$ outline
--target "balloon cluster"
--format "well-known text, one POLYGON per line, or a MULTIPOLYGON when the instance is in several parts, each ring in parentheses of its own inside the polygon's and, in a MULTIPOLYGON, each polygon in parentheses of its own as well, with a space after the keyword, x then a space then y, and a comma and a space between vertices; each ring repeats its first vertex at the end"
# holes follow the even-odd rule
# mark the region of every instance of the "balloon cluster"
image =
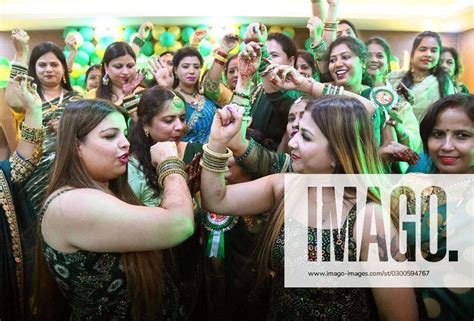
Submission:
MULTIPOLYGON (((77 41, 78 52, 74 60, 72 71, 70 75, 72 84, 76 89, 85 88, 85 73, 90 66, 96 64, 100 64, 105 52, 106 47, 115 41, 125 41, 131 43, 138 34, 138 27, 132 26, 113 28, 94 28, 86 26, 82 27, 66 27, 63 32, 64 40, 69 33, 73 33, 77 41)), ((146 58, 154 55, 159 55, 167 51, 176 51, 185 46, 189 45, 192 34, 198 29, 203 29, 207 30, 207 35, 201 42, 198 49, 208 64, 212 61, 212 53, 215 48, 219 46, 219 42, 224 34, 225 27, 209 27, 206 25, 199 25, 194 27, 188 26, 181 27, 174 25, 166 27, 161 25, 155 25, 149 35, 145 42, 137 59, 137 67, 141 68, 141 65, 146 65, 146 58)), ((268 31, 271 32, 281 32, 292 38, 296 35, 293 27, 287 27, 271 26, 268 31)), ((235 32, 242 40, 248 25, 231 25, 235 32)), ((229 54, 238 54, 243 47, 243 42, 229 54)), ((67 48, 64 53, 67 58, 69 53, 67 48)), ((0 65, 0 76, 2 74, 0 65)))

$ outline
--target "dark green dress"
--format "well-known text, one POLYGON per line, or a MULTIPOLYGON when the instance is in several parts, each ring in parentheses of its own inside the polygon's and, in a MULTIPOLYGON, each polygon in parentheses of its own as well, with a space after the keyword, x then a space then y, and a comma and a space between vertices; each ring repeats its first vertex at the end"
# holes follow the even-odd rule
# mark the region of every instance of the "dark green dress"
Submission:
MULTIPOLYGON (((80 250, 74 253, 66 253, 58 251, 48 245, 41 234, 40 241, 42 250, 50 272, 70 305, 71 311, 70 320, 132 320, 130 301, 128 295, 126 275, 122 264, 121 253, 99 253, 80 250)), ((184 320, 183 307, 179 306, 178 291, 169 275, 163 270, 163 289, 160 316, 162 320, 184 320)), ((40 225, 44 214, 51 201, 66 190, 50 198, 43 208, 40 214, 40 225)))
MULTIPOLYGON (((271 256, 272 267, 275 274, 272 286, 269 321, 290 321, 321 320, 330 321, 353 320, 379 320, 371 289, 367 288, 284 288, 284 227, 282 227, 278 236, 272 247, 271 256)), ((345 240, 345 234, 338 238, 337 230, 322 230, 323 257, 330 255, 330 234, 333 232, 335 254, 336 258, 343 255, 345 240)), ((354 206, 349 213, 344 224, 343 231, 347 226, 349 233, 349 255, 355 255, 356 241, 353 236, 353 229, 357 212, 354 206)), ((308 260, 312 260, 316 252, 317 229, 308 227, 308 260)))

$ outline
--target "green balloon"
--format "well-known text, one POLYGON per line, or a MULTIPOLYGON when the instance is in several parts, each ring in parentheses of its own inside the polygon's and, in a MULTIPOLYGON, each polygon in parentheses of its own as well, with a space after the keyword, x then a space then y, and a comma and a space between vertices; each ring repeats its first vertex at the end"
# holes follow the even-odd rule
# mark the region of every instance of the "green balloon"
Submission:
POLYGON ((78 51, 83 51, 87 53, 90 57, 94 52, 95 54, 95 47, 93 43, 89 41, 84 41, 84 42, 81 47, 79 47, 78 51))
POLYGON ((130 37, 133 33, 137 32, 137 29, 133 27, 129 27, 131 26, 124 28, 124 38, 126 42, 128 42, 130 41, 130 37))
POLYGON ((75 85, 77 85, 83 88, 87 87, 86 86, 86 77, 85 73, 75 79, 75 85))
POLYGON ((72 86, 76 85, 76 78, 70 77, 70 82, 71 86, 72 86))
POLYGON ((293 39, 294 35, 294 34, 285 30, 286 31, 283 31, 281 32, 290 38, 293 39))
POLYGON ((203 57, 205 57, 209 55, 212 49, 212 45, 209 41, 205 40, 202 40, 199 47, 199 51, 203 57))
POLYGON ((154 48, 152 42, 147 40, 144 44, 142 48, 141 49, 141 53, 142 53, 148 57, 152 55, 154 52, 154 48))
POLYGON ((75 27, 66 27, 63 32, 63 38, 65 39, 67 35, 71 32, 74 32, 79 30, 75 27))
POLYGON ((170 47, 174 45, 175 41, 175 35, 170 32, 165 32, 160 35, 160 40, 159 38, 160 44, 164 47, 170 47))
POLYGON ((114 37, 112 36, 104 36, 99 39, 99 43, 105 47, 106 47, 113 43, 114 41, 114 37))
POLYGON ((181 33, 181 37, 185 43, 189 43, 190 39, 190 37, 195 30, 191 27, 188 26, 188 27, 183 28, 181 33))
POLYGON ((92 27, 82 27, 79 29, 79 33, 83 36, 85 42, 86 41, 93 41, 94 37, 94 31, 92 27))
POLYGON ((102 60, 100 57, 99 57, 94 53, 90 56, 90 61, 92 66, 93 65, 101 64, 102 60))
POLYGON ((85 66, 89 63, 89 56, 86 52, 82 51, 78 51, 76 56, 74 60, 76 62, 82 66, 84 67, 85 66))

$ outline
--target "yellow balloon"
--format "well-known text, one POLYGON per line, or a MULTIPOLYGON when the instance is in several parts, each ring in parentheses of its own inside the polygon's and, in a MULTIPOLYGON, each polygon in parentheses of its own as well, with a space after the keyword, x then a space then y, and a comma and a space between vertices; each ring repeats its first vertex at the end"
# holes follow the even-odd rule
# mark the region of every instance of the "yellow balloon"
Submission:
POLYGON ((176 51, 182 48, 184 46, 180 43, 182 42, 176 41, 173 46, 164 48, 167 49, 164 51, 176 51))
POLYGON ((152 30, 152 36, 155 40, 159 41, 160 35, 165 32, 166 32, 166 30, 163 26, 155 25, 152 30))
POLYGON ((95 52, 98 57, 102 59, 104 55, 106 48, 102 45, 99 43, 96 47, 95 52))
POLYGON ((171 26, 168 28, 168 32, 170 32, 175 35, 175 40, 179 40, 181 36, 181 29, 177 26, 171 26))
POLYGON ((0 81, 5 81, 9 79, 10 70, 10 66, 0 65, 0 81))
POLYGON ((70 75, 72 78, 76 78, 82 75, 85 71, 80 64, 76 63, 73 64, 72 73, 71 71, 70 75))
POLYGON ((240 51, 240 44, 238 44, 230 51, 229 52, 228 54, 230 55, 230 56, 238 54, 240 51))
POLYGON ((124 34, 124 29, 120 27, 117 27, 114 31, 114 37, 115 41, 125 41, 124 34))
POLYGON ((287 27, 283 28, 282 32, 286 32, 294 36, 295 34, 295 29, 291 27, 287 27))
POLYGON ((268 30, 269 33, 274 32, 281 33, 282 31, 281 27, 277 26, 271 26, 268 30))
POLYGON ((167 48, 163 47, 159 42, 156 42, 154 46, 154 50, 155 54, 159 55, 164 52, 167 51, 167 48))

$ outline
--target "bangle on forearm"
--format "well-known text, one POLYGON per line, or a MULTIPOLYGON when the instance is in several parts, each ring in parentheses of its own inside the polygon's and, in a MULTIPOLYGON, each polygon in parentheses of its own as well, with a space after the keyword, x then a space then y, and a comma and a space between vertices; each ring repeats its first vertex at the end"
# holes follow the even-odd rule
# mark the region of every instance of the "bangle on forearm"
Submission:
POLYGON ((45 132, 44 128, 33 128, 29 127, 26 123, 23 122, 21 128, 20 134, 23 141, 34 144, 41 144, 43 141, 45 136, 45 132))
POLYGON ((132 41, 132 43, 136 45, 141 48, 142 48, 145 43, 145 41, 139 37, 137 36, 135 36, 132 41))
POLYGON ((343 95, 344 91, 344 87, 342 86, 337 86, 330 84, 325 84, 322 92, 322 96, 333 95, 343 95))
POLYGON ((156 169, 156 171, 158 178, 158 184, 160 188, 163 188, 163 182, 166 177, 171 174, 178 174, 182 175, 187 182, 188 176, 185 170, 185 164, 179 157, 172 156, 162 161, 156 169))
POLYGON ((323 40, 321 40, 317 45, 313 43, 311 43, 310 48, 316 53, 322 52, 323 51, 327 49, 327 45, 325 41, 323 40))
POLYGON ((227 153, 223 154, 224 153, 217 153, 213 151, 208 148, 208 143, 202 146, 204 152, 200 162, 201 167, 209 171, 219 173, 223 173, 228 171, 227 163, 229 158, 232 156, 232 152, 227 148, 227 153))
POLYGON ((237 157, 235 157, 235 160, 238 164, 239 163, 243 161, 247 158, 254 147, 255 145, 255 140, 252 138, 250 138, 249 141, 249 143, 245 152, 241 156, 237 157))
POLYGON ((236 96, 240 97, 244 99, 250 100, 250 96, 251 95, 247 94, 234 90, 233 94, 236 96))
POLYGON ((28 71, 28 70, 27 66, 21 63, 17 62, 12 62, 11 65, 11 69, 9 77, 10 80, 14 80, 18 75, 27 75, 28 71))
POLYGON ((124 108, 127 110, 128 114, 130 114, 137 111, 138 104, 140 100, 141 94, 139 93, 135 93, 137 94, 132 94, 128 96, 127 96, 123 99, 122 106, 124 108))
POLYGON ((324 30, 329 31, 336 31, 339 24, 339 21, 325 21, 324 24, 324 30))
POLYGON ((228 54, 220 50, 217 50, 215 53, 215 55, 220 57, 226 60, 228 59, 228 54))

